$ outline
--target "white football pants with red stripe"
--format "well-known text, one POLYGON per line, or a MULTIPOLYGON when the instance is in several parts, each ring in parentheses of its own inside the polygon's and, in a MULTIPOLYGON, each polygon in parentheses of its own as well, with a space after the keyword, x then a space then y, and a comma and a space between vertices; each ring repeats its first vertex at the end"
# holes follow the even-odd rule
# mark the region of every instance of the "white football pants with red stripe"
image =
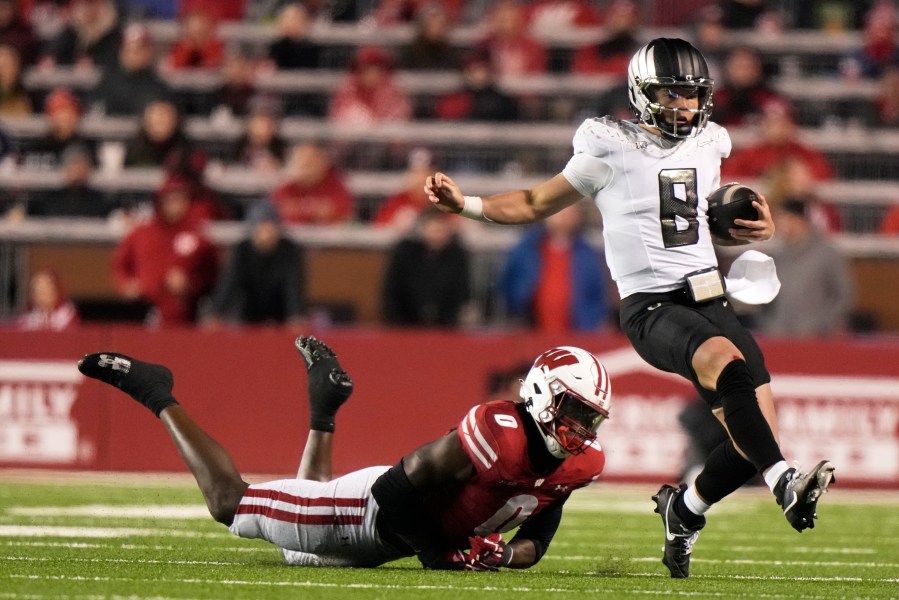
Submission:
POLYGON ((397 551, 382 542, 376 528, 377 504, 371 494, 371 488, 377 478, 389 468, 384 466, 366 468, 326 482, 321 482, 298 479, 286 479, 250 485, 243 497, 229 530, 240 537, 265 539, 281 548, 288 564, 310 566, 371 567, 399 558, 397 551))

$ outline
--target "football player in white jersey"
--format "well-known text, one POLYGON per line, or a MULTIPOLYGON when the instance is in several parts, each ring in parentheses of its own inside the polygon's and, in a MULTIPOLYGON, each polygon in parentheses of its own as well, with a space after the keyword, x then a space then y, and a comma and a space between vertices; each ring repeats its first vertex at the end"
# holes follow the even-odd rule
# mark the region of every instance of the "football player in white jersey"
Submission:
POLYGON ((749 331, 741 325, 725 297, 713 244, 734 245, 771 239, 775 228, 764 197, 755 203, 758 220, 737 220, 730 239, 713 238, 708 227, 706 197, 720 185, 720 162, 730 154, 731 144, 727 130, 710 121, 714 83, 702 53, 682 39, 657 38, 638 50, 628 64, 628 98, 637 118, 626 122, 609 117, 586 119, 573 138, 573 155, 560 174, 530 189, 505 192, 486 197, 465 196, 451 177, 439 172, 427 178, 425 188, 431 201, 446 211, 493 223, 522 224, 542 219, 589 195, 602 213, 606 260, 621 297, 621 327, 639 354, 653 366, 689 378, 729 433, 729 439, 713 451, 693 486, 663 486, 653 498, 667 534, 663 561, 674 578, 688 577, 691 551, 709 507, 741 486, 757 473, 761 472, 790 524, 798 531, 815 526, 817 500, 833 480, 833 465, 823 460, 807 474, 788 467, 778 445, 775 407, 763 355, 749 331))

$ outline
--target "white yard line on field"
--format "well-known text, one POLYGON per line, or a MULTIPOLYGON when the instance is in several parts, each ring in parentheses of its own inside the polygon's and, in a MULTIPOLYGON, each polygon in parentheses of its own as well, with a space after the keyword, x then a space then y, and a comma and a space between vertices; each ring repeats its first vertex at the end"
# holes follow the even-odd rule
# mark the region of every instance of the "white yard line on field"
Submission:
MULTIPOLYGON (((506 593, 510 592, 539 593, 607 594, 609 590, 603 587, 592 589, 553 587, 549 588, 520 586, 500 587, 487 585, 481 586, 459 586, 447 584, 435 585, 408 585, 361 583, 333 583, 309 581, 253 581, 233 579, 225 580, 186 578, 167 578, 152 580, 158 583, 243 586, 249 587, 350 589, 373 590, 418 590, 429 591, 474 592, 484 591, 506 593)), ((797 598, 795 594, 735 594, 731 591, 724 593, 706 592, 690 592, 674 590, 626 590, 616 589, 615 594, 640 596, 651 595, 737 597, 766 598, 797 598)), ((696 579, 732 579, 771 581, 790 581, 841 582, 848 583, 865 581, 869 582, 892 583, 899 582, 899 579, 883 579, 835 577, 798 577, 726 576, 692 576, 696 579)), ((145 580, 126 578, 67 576, 11 575, 10 579, 103 582, 137 582, 145 580)), ((623 573, 618 576, 625 576, 657 579, 667 577, 660 573, 623 573)), ((819 596, 800 596, 804 598, 824 598, 819 596)))
POLYGON ((224 537, 226 533, 209 533, 171 529, 131 528, 114 528, 59 526, 5 525, 0 525, 0 537, 52 537, 85 538, 154 537, 220 538, 224 537))
POLYGON ((151 518, 184 520, 189 519, 210 519, 210 514, 208 508, 201 504, 179 505, 172 504, 158 505, 151 504, 139 505, 112 505, 92 504, 90 505, 60 506, 15 506, 4 509, 6 513, 18 516, 88 517, 117 518, 151 518))
MULTIPOLYGON (((170 551, 175 549, 174 545, 147 544, 133 544, 113 542, 109 543, 65 542, 57 542, 24 540, 19 537, 13 540, 0 541, 0 546, 22 548, 59 548, 92 550, 94 549, 154 551, 170 551)), ((238 546, 231 546, 204 544, 204 549, 217 552, 252 553, 270 553, 278 551, 277 547, 270 545, 254 545, 250 547, 238 546)))

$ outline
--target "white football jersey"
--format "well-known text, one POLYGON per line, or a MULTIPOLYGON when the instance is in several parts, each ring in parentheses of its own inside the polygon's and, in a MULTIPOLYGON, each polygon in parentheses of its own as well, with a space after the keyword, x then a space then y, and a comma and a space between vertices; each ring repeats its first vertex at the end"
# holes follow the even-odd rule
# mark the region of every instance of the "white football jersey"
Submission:
POLYGON ((683 285, 685 275, 693 271, 718 265, 707 222, 707 196, 720 185, 720 162, 731 152, 731 141, 725 129, 710 121, 697 137, 680 140, 670 140, 650 133, 635 123, 603 117, 584 120, 573 138, 574 154, 562 172, 571 185, 586 196, 593 198, 602 215, 606 259, 621 298, 640 292, 661 292, 673 290, 683 285))

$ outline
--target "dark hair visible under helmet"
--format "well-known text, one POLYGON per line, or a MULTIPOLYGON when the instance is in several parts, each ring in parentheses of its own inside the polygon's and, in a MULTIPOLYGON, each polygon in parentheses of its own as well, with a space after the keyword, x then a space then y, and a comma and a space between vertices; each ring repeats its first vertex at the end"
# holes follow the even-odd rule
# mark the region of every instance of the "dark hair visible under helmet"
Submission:
POLYGON ((657 38, 640 48, 631 59, 628 69, 628 91, 630 103, 640 121, 658 129, 668 136, 679 138, 693 137, 703 129, 711 115, 714 80, 710 76, 708 66, 704 57, 694 46, 685 40, 674 38, 657 38), (664 109, 657 100, 655 93, 660 88, 696 88, 699 98, 698 109, 664 109), (691 118, 688 126, 678 126, 676 119, 671 123, 662 116, 663 109, 687 113, 691 118))

